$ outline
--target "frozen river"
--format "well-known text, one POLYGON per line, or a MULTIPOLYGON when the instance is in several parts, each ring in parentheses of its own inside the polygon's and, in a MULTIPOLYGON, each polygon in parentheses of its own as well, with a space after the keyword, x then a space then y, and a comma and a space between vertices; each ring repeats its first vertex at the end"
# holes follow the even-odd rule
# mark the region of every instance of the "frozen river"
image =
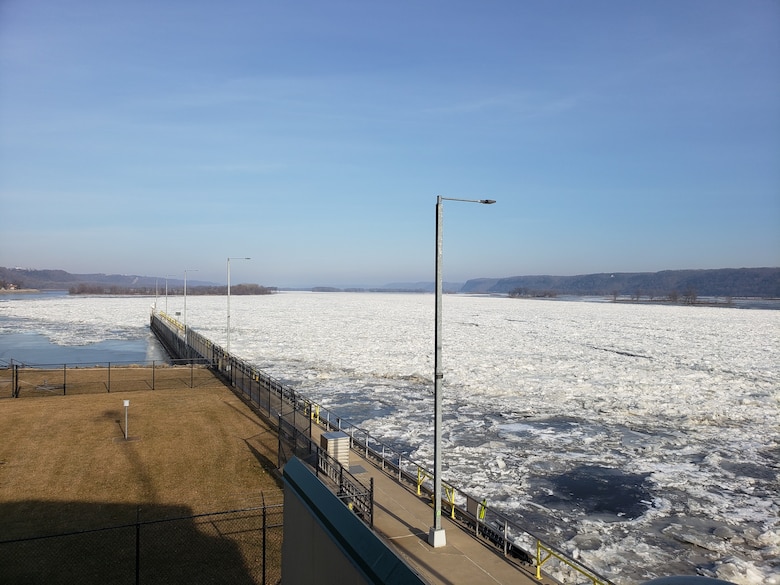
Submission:
MULTIPOLYGON (((532 300, 452 295, 444 297, 443 353, 444 387, 443 473, 445 481, 476 495, 616 582, 629 584, 672 573, 710 575, 740 583, 780 583, 780 311, 532 300)), ((231 297, 232 352, 432 468, 433 295, 357 293, 281 293, 269 296, 231 297)), ((151 298, 51 297, 0 299, 0 336, 38 333, 59 345, 72 346, 146 338, 151 298)), ((187 324, 218 344, 225 346, 226 297, 187 297, 187 324)), ((168 313, 183 312, 183 298, 168 297, 168 313)))

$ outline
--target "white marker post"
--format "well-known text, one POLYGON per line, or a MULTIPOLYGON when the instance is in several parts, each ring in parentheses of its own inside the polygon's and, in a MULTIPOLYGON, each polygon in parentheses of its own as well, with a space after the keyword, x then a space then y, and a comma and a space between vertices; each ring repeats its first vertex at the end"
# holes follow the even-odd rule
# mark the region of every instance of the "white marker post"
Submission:
POLYGON ((130 400, 124 400, 125 414, 125 428, 124 426, 125 434, 125 440, 127 440, 129 436, 128 431, 128 408, 130 404, 130 400))

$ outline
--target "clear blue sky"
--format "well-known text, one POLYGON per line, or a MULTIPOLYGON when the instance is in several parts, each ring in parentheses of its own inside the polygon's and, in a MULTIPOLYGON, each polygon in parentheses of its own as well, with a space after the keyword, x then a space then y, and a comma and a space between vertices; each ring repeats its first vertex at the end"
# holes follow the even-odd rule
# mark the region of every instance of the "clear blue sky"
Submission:
POLYGON ((436 196, 497 199, 493 206, 445 202, 444 280, 527 275, 731 267, 780 266, 780 3, 775 0, 534 1, 368 1, 2 0, 0 8, 0 266, 182 277, 184 268, 199 270, 188 278, 225 282, 227 256, 252 256, 252 262, 231 263, 231 280, 280 286, 433 281, 436 196))

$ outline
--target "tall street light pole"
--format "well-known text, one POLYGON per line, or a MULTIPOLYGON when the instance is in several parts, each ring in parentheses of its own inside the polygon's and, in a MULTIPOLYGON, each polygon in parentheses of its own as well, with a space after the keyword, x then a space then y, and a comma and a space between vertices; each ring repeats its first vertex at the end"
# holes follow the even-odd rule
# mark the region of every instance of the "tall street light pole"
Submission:
POLYGON ((168 312, 168 278, 172 277, 174 275, 166 275, 165 278, 165 313, 167 316, 168 312))
POLYGON ((230 265, 230 260, 252 260, 248 257, 228 257, 227 260, 227 330, 226 353, 230 354, 230 335, 231 331, 230 324, 230 296, 231 292, 230 265))
POLYGON ((442 213, 443 209, 442 200, 488 204, 494 204, 494 200, 484 199, 480 200, 460 199, 437 196, 436 211, 436 245, 435 268, 435 341, 434 386, 435 411, 434 416, 434 519, 433 526, 429 529, 428 543, 435 548, 446 546, 446 537, 445 532, 441 525, 441 507, 442 493, 441 478, 442 462, 441 451, 442 429, 442 384, 443 378, 441 354, 442 350, 441 334, 442 324, 442 291, 443 287, 442 272, 442 213))
POLYGON ((184 310, 183 321, 185 332, 186 336, 187 322, 187 272, 194 272, 199 271, 196 269, 184 269, 184 310))

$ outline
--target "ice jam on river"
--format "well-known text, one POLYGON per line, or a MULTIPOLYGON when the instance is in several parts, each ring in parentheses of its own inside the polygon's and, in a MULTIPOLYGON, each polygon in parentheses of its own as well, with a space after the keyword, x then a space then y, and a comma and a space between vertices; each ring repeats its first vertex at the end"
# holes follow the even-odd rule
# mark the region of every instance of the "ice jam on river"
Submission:
MULTIPOLYGON (((629 584, 668 574, 702 574, 747 584, 780 582, 780 311, 518 299, 446 295, 443 308, 444 426, 443 479, 466 492, 487 498, 489 504, 614 581, 629 584)), ((282 292, 271 296, 231 297, 231 351, 402 451, 412 459, 433 468, 433 295, 411 294, 282 292)), ((59 345, 75 345, 146 334, 150 298, 50 297, 0 302, 0 333, 40 332, 59 345)), ((187 300, 187 324, 221 346, 226 340, 226 298, 189 296, 187 300)), ((182 297, 167 298, 169 314, 183 311, 182 297)))

